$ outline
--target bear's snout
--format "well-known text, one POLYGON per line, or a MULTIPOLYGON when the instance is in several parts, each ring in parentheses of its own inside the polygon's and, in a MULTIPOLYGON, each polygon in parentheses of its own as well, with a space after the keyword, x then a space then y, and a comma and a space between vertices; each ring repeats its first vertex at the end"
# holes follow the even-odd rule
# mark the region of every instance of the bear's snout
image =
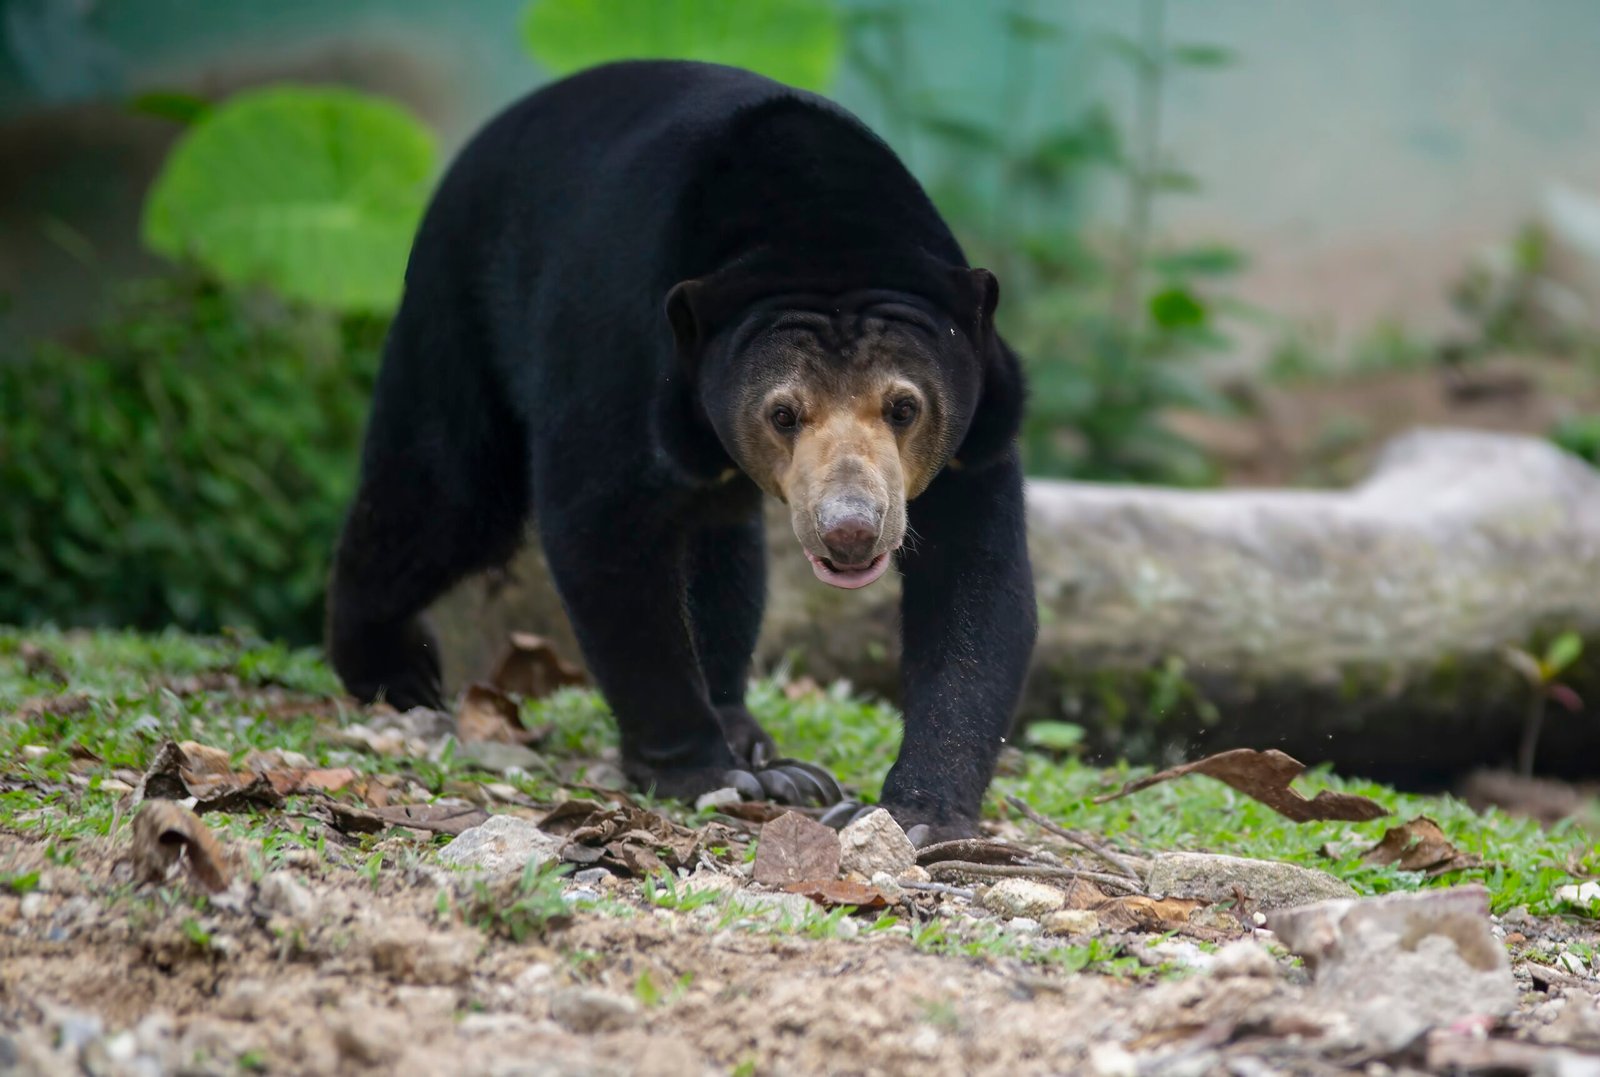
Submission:
POLYGON ((860 496, 827 497, 819 504, 817 515, 819 537, 828 552, 828 559, 839 569, 857 569, 866 567, 874 555, 880 534, 882 511, 860 496))

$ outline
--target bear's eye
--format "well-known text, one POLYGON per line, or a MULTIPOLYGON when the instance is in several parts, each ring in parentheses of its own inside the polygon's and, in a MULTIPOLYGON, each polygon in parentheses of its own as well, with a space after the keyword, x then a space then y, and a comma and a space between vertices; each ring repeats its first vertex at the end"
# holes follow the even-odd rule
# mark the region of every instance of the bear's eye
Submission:
POLYGON ((779 429, 785 431, 792 431, 798 425, 798 417, 794 409, 785 405, 781 405, 774 408, 770 415, 771 422, 779 429))
POLYGON ((907 426, 915 419, 918 413, 918 406, 915 400, 908 398, 903 398, 894 402, 888 409, 888 420, 896 426, 907 426))

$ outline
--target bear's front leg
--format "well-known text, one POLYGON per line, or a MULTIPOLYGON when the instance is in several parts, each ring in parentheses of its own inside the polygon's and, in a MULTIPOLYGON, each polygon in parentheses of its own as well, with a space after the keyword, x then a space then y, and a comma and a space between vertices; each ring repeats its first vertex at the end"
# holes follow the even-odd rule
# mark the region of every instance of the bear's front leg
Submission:
MULTIPOLYGON (((885 782, 881 800, 918 844, 974 835, 982 803, 1019 698, 1036 634, 1036 605, 1026 543, 1025 506, 1020 465, 1015 452, 981 471, 947 469, 907 508, 915 543, 902 552, 902 692, 905 732, 900 754, 885 782)), ((841 811, 830 822, 849 818, 841 811)))
POLYGON ((717 788, 734 787, 747 799, 766 799, 789 804, 832 804, 841 797, 837 784, 820 769, 783 759, 740 758, 730 746, 725 724, 733 717, 714 706, 698 657, 686 611, 685 535, 660 528, 634 514, 604 512, 599 519, 583 519, 577 510, 541 513, 541 536, 551 573, 564 603, 589 669, 612 710, 619 729, 623 771, 637 787, 662 797, 690 800, 717 788), (591 536, 606 534, 627 536, 598 548, 591 536))

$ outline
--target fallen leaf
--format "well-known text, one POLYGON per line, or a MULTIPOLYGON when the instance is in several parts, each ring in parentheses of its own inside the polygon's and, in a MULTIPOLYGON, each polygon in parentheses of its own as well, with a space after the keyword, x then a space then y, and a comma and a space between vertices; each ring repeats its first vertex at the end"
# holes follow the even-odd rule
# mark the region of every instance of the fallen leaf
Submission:
POLYGON ((24 721, 31 721, 44 716, 54 716, 65 717, 83 713, 89 709, 91 701, 88 694, 74 692, 55 695, 31 697, 23 701, 12 714, 13 719, 24 721))
POLYGON ((1129 782, 1116 792, 1095 798, 1094 803, 1105 803, 1169 780, 1197 773, 1217 779, 1295 822, 1322 820, 1366 821, 1390 814, 1388 810, 1368 798, 1323 789, 1309 800, 1289 785, 1306 767, 1282 751, 1241 748, 1223 752, 1129 782))
POLYGON ((1140 895, 1130 895, 1108 899, 1092 907, 1104 928, 1113 931, 1139 930, 1143 931, 1162 932, 1178 929, 1187 925, 1191 914, 1206 903, 1198 900, 1171 896, 1158 899, 1140 895))
POLYGON ((765 885, 782 887, 808 880, 831 880, 839 874, 841 851, 839 835, 833 829, 795 812, 788 812, 762 826, 752 876, 754 880, 765 885))
POLYGON ((68 679, 60 664, 51 653, 36 643, 29 641, 24 641, 19 644, 16 654, 22 659, 25 673, 29 676, 65 685, 68 679))
POLYGON ((499 661, 491 679, 493 687, 503 692, 516 694, 528 699, 543 699, 563 687, 584 685, 588 681, 579 668, 561 657, 547 638, 530 633, 512 632, 509 637, 508 648, 499 661))
POLYGON ((769 801, 742 801, 737 803, 722 805, 716 809, 716 813, 748 823, 765 824, 795 810, 769 801))
POLYGON ((256 776, 247 784, 228 787, 217 787, 210 795, 197 798, 194 809, 197 814, 212 812, 234 813, 282 808, 283 798, 265 776, 256 776))
POLYGON ((475 805, 438 803, 365 808, 331 800, 322 805, 334 827, 344 833, 377 833, 394 825, 454 836, 487 820, 490 814, 475 805))
POLYGON ((849 880, 825 878, 796 882, 782 887, 786 892, 800 894, 825 907, 851 906, 864 909, 885 908, 889 903, 887 896, 877 887, 849 880))
POLYGON ((155 799, 144 802, 133 821, 131 858, 136 878, 143 882, 160 883, 167 881, 173 868, 181 862, 194 880, 211 892, 219 892, 227 887, 229 874, 225 854, 213 834, 193 812, 170 800, 155 799))
POLYGON ((638 876, 691 866, 700 846, 700 836, 694 831, 679 825, 654 812, 625 806, 592 815, 568 835, 569 841, 562 858, 587 863, 597 863, 638 876), (595 849, 602 851, 599 857, 592 856, 595 849))
POLYGON ((586 799, 569 798, 558 803, 548 811, 538 824, 541 829, 551 834, 562 835, 570 833, 589 821, 621 805, 586 799))
POLYGON ((180 744, 169 740, 161 744, 135 790, 135 802, 163 799, 177 801, 193 798, 195 813, 202 814, 213 811, 236 812, 280 808, 283 802, 283 795, 266 776, 232 770, 227 752, 191 741, 180 744))
POLYGON ((523 745, 530 745, 538 739, 539 734, 524 727, 520 722, 518 705, 504 692, 490 685, 472 684, 464 694, 456 714, 457 737, 464 743, 493 742, 523 745))
POLYGON ((360 774, 352 768, 342 767, 323 769, 277 769, 264 772, 263 776, 280 796, 287 796, 305 792, 337 792, 356 782, 360 774))
POLYGON ((1419 816, 1400 826, 1389 828, 1377 844, 1361 854, 1361 860, 1378 865, 1396 865, 1403 870, 1425 872, 1430 877, 1482 865, 1482 859, 1476 855, 1461 853, 1445 837, 1437 822, 1426 816, 1419 816))

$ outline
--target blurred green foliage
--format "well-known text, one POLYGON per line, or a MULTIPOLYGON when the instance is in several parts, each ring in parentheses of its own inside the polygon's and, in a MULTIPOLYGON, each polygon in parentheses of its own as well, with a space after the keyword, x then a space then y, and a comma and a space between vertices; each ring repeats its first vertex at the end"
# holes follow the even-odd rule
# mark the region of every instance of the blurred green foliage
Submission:
POLYGON ((834 0, 608 0, 603 5, 590 0, 535 0, 525 10, 522 21, 523 39, 536 61, 558 77, 601 63, 625 59, 675 58, 713 62, 746 68, 791 85, 813 90, 826 90, 837 66, 841 41, 841 18, 834 0))
POLYGON ((237 624, 300 643, 318 640, 327 562, 355 476, 355 461, 384 326, 377 319, 316 313, 262 295, 231 291, 189 275, 130 286, 107 321, 73 344, 42 343, 0 358, 0 510, 0 621, 183 627, 207 631, 237 624))
POLYGON ((1550 431, 1550 437, 1557 445, 1596 466, 1600 466, 1600 415, 1591 414, 1572 417, 1561 421, 1550 431))
POLYGON ((1040 43, 1070 32, 1046 16, 1048 7, 1019 0, 995 8, 1008 40, 1002 61, 1005 105, 994 114, 955 113, 916 84, 915 36, 909 30, 919 10, 906 0, 890 0, 853 11, 846 61, 877 96, 892 141, 931 140, 940 152, 921 177, 975 263, 993 268, 1003 285, 999 321, 1030 373, 1031 400, 1022 440, 1030 474, 1195 485, 1215 481, 1214 469, 1203 453, 1161 424, 1161 413, 1170 407, 1225 411, 1227 403, 1205 385, 1192 359, 1225 346, 1213 284, 1244 266, 1244 254, 1222 243, 1168 248, 1155 241, 1154 212, 1159 198, 1198 190, 1198 181, 1172 161, 1163 149, 1159 101, 1174 70, 1216 68, 1232 62, 1228 50, 1210 44, 1167 43, 1163 0, 1140 0, 1137 36, 1112 36, 1092 43, 1123 66, 1134 87, 1132 116, 1121 117, 1099 102, 1070 115, 1038 90, 1034 54, 1040 43), (1088 234, 1079 211, 1092 192, 1110 187, 1120 196, 1125 218, 1106 234, 1088 234), (1021 117, 1035 113, 1051 117, 1036 134, 1019 136, 1021 117), (1017 195, 1026 192, 1037 212, 1016 213, 1017 195))
POLYGON ((200 108, 176 95, 144 95, 134 105, 192 125, 168 157, 144 205, 143 239, 154 251, 176 259, 193 259, 221 280, 242 286, 267 285, 284 297, 343 310, 388 312, 397 304, 411 241, 424 207, 435 168, 434 140, 426 128, 398 105, 352 91, 285 86, 242 92, 213 108, 200 108))

